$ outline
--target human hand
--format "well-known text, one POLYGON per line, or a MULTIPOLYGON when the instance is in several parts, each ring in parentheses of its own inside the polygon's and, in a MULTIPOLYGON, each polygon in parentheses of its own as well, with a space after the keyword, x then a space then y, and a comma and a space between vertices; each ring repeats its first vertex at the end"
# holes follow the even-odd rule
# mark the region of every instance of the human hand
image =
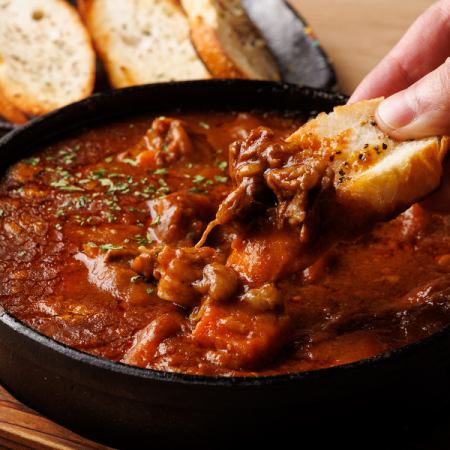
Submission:
POLYGON ((379 106, 376 117, 379 127, 392 137, 401 140, 419 138, 434 135, 450 134, 450 0, 439 0, 415 21, 398 43, 361 83, 350 98, 350 102, 383 96, 387 97, 379 106))

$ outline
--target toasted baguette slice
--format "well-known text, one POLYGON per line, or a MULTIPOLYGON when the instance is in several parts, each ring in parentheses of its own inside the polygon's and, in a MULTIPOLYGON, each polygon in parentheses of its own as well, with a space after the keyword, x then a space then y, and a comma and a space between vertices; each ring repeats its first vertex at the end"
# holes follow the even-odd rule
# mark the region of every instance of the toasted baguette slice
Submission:
POLYGON ((80 4, 80 9, 98 52, 106 68, 111 84, 116 88, 155 82, 177 80, 202 79, 210 77, 209 73, 197 55, 189 37, 189 28, 186 17, 176 0, 131 0, 114 2, 110 0, 83 0, 80 4))
POLYGON ((95 72, 95 56, 90 39, 75 9, 63 0, 10 0, 0 2, 0 87, 6 99, 16 108, 30 115, 39 115, 88 96, 93 91, 95 72))
POLYGON ((367 216, 382 217, 386 218, 404 209, 431 192, 439 186, 442 173, 442 161, 449 147, 449 137, 432 137, 419 140, 401 142, 391 139, 378 128, 375 121, 375 112, 382 98, 336 107, 331 114, 321 113, 288 138, 289 142, 298 143, 303 148, 313 145, 328 157, 335 174, 334 182, 338 203, 358 211, 367 216))
POLYGON ((280 80, 280 74, 276 63, 259 32, 247 15, 239 0, 182 0, 182 5, 189 19, 192 40, 198 53, 213 76, 221 78, 242 78, 276 80, 280 80))

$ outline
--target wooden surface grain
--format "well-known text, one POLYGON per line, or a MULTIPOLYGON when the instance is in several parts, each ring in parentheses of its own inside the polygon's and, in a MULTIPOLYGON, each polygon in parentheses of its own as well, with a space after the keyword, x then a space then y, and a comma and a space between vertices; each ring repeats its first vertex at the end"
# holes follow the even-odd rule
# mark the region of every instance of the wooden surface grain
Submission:
POLYGON ((0 449, 27 449, 27 448, 48 450, 53 449, 69 449, 106 450, 107 448, 83 438, 56 424, 46 419, 31 409, 25 406, 12 397, 7 391, 0 386, 0 449))
MULTIPOLYGON (((289 0, 309 22, 336 67, 340 89, 349 95, 357 85, 395 43, 417 16, 434 2, 430 0, 289 0)), ((15 449, 103 449, 107 448, 85 439, 51 422, 17 401, 0 386, 0 448, 15 449)))
POLYGON ((290 2, 308 21, 336 68, 340 90, 347 94, 351 94, 354 89, 363 78, 400 38, 414 20, 434 2, 433 0, 290 0, 290 2))

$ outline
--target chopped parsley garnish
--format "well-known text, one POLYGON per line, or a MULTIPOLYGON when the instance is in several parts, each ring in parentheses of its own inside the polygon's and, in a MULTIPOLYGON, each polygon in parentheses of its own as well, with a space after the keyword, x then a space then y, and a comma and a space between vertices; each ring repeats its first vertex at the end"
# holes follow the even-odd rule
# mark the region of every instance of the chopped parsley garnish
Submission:
POLYGON ((111 163, 113 161, 113 157, 111 156, 107 157, 103 160, 107 163, 111 163))
POLYGON ((85 207, 88 201, 88 197, 84 196, 80 196, 82 197, 78 197, 75 201, 75 205, 77 209, 81 209, 85 207))
POLYGON ((91 172, 90 178, 96 180, 101 178, 104 177, 105 173, 106 173, 106 169, 99 169, 91 172))
POLYGON ((132 276, 130 279, 131 283, 137 283, 138 280, 144 278, 140 275, 135 275, 137 276, 132 276))
POLYGON ((62 230, 62 225, 60 223, 56 223, 58 224, 55 224, 55 228, 59 231, 62 230))
POLYGON ((164 175, 168 173, 168 170, 165 168, 159 168, 161 169, 156 169, 153 173, 156 175, 164 175))
POLYGON ((207 194, 207 191, 204 190, 196 187, 193 187, 188 190, 188 191, 192 193, 198 193, 207 194))
POLYGON ((214 177, 217 182, 222 183, 227 183, 228 179, 228 177, 224 176, 217 175, 214 177))
POLYGON ((135 235, 132 239, 139 245, 147 245, 149 242, 147 238, 141 235, 135 235))
POLYGON ((129 158, 124 158, 122 161, 126 164, 133 166, 137 166, 138 162, 136 160, 129 158))
POLYGON ((98 180, 102 186, 109 187, 114 187, 114 183, 111 179, 107 178, 101 178, 98 180))
POLYGON ((154 288, 149 287, 149 288, 146 289, 147 294, 150 295, 154 292, 154 288))
POLYGON ((40 160, 40 158, 38 157, 33 157, 22 160, 24 163, 33 166, 37 166, 39 164, 40 160))
POLYGON ((5 215, 5 211, 1 209, 0 210, 0 217, 3 217, 5 215))
POLYGON ((210 129, 210 125, 207 122, 201 121, 197 124, 201 127, 205 129, 210 129))
POLYGON ((225 171, 227 169, 228 165, 229 164, 225 161, 222 161, 218 163, 217 166, 220 170, 225 171))
POLYGON ((103 244, 99 246, 98 246, 102 251, 117 250, 122 250, 126 247, 123 246, 110 244, 103 244))
POLYGON ((151 185, 147 186, 143 189, 143 192, 149 194, 147 193, 152 193, 156 192, 156 190, 155 186, 151 185))
POLYGON ((106 214, 106 216, 109 224, 110 223, 114 223, 117 219, 113 214, 109 213, 106 214))
POLYGON ((71 185, 68 184, 67 180, 63 179, 56 181, 50 183, 51 186, 59 189, 65 191, 82 191, 84 190, 80 187, 71 185))
POLYGON ((155 217, 151 223, 150 226, 155 226, 160 224, 160 217, 159 215, 155 217))
POLYGON ((202 183, 206 178, 204 176, 200 175, 195 175, 192 182, 198 184, 198 183, 202 183))

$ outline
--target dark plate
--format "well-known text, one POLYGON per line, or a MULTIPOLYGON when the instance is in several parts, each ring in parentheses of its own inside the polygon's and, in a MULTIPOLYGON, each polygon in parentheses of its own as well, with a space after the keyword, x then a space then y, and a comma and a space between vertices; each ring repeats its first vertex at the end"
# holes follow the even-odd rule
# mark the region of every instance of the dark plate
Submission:
POLYGON ((284 81, 290 83, 325 89, 329 89, 335 87, 337 81, 333 66, 322 48, 318 39, 304 18, 299 15, 285 0, 242 0, 245 7, 250 17, 260 30, 277 61, 284 81))
MULTIPOLYGON (((429 338, 389 354, 352 364, 313 372, 270 377, 220 378, 174 374, 136 368, 98 358, 69 348, 32 330, 0 309, 0 382, 19 399, 61 424, 90 437, 110 444, 130 447, 133 443, 144 442, 149 446, 163 443, 167 445, 210 442, 212 447, 228 442, 241 444, 243 440, 258 441, 295 439, 300 443, 328 439, 334 442, 350 433, 353 441, 363 433, 374 433, 365 447, 382 435, 380 431, 399 424, 410 412, 415 417, 430 416, 430 406, 448 397, 449 379, 447 372, 450 347, 450 330, 446 329, 429 338)), ((137 114, 158 114, 171 111, 248 110, 253 109, 300 113, 308 117, 318 111, 327 111, 346 100, 343 96, 329 92, 267 82, 210 80, 206 81, 149 85, 99 94, 33 121, 0 140, 1 171, 38 147, 87 126, 137 114)))

